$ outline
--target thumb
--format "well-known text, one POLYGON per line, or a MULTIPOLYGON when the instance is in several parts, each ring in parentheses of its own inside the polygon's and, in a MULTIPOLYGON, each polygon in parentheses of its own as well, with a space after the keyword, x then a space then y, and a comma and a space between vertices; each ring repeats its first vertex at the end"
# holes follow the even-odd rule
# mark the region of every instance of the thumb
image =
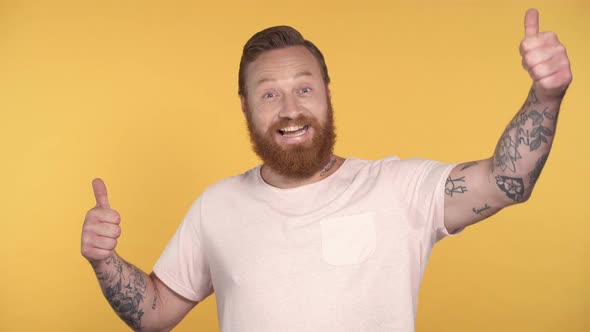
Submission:
POLYGON ((535 35, 539 32, 539 14, 537 9, 531 8, 533 9, 528 9, 525 15, 525 37, 527 37, 535 35))
POLYGON ((106 187, 102 179, 98 178, 97 178, 92 181, 92 184, 97 207, 107 208, 111 208, 108 200, 107 191, 106 187))

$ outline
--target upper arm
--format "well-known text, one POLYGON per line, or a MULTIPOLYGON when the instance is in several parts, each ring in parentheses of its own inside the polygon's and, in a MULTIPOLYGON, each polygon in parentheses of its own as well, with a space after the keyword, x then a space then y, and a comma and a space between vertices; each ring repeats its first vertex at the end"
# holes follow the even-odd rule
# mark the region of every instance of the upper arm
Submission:
POLYGON ((181 321, 191 309, 195 307, 199 303, 185 298, 172 290, 165 284, 152 272, 149 277, 153 280, 156 295, 151 304, 152 308, 157 309, 157 326, 159 326, 161 331, 169 331, 181 321))
POLYGON ((501 194, 492 172, 492 165, 493 159, 487 159, 459 164, 453 168, 446 181, 445 188, 444 211, 444 224, 448 231, 452 233, 484 219, 494 214, 511 203, 501 196, 501 194))

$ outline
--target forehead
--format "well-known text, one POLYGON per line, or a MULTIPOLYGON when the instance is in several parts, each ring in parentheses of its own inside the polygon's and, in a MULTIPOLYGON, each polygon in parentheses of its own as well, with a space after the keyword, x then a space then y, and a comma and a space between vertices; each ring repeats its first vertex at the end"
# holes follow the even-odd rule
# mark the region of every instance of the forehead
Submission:
POLYGON ((287 77, 291 77, 302 72, 309 72, 313 76, 321 79, 321 71, 320 66, 317 60, 309 50, 303 46, 289 46, 289 47, 267 51, 261 54, 256 60, 249 64, 246 71, 247 75, 247 81, 254 84, 260 80, 273 79, 279 79, 287 77))

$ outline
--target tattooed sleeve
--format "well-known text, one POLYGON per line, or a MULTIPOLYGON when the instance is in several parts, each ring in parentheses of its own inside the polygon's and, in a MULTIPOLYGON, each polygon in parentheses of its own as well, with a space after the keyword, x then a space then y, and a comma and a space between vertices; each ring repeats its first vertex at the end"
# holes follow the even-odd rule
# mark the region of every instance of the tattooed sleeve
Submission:
MULTIPOLYGON (((146 296, 146 291, 147 287, 146 282, 145 275, 134 266, 114 256, 106 260, 106 265, 111 265, 115 268, 109 272, 97 272, 98 279, 103 287, 104 296, 121 319, 134 329, 141 329, 141 320, 144 312, 141 306, 146 296)), ((153 305, 155 309, 155 301, 153 305)))
POLYGON ((508 124, 499 141, 494 152, 492 168, 498 188, 509 198, 515 202, 521 201, 529 195, 532 188, 536 182, 547 159, 553 138, 556 125, 558 105, 551 105, 541 102, 537 97, 534 89, 531 89, 527 100, 512 121, 508 124))

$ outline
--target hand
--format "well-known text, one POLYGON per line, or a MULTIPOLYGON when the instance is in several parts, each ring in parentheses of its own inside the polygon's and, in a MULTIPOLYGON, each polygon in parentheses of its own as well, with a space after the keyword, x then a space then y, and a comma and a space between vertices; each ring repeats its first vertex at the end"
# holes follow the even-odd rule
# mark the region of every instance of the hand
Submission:
POLYGON ((92 263, 104 260, 112 255, 117 244, 117 240, 121 233, 120 225, 120 217, 118 212, 110 208, 107 195, 106 187, 103 181, 97 178, 92 183, 94 194, 96 201, 96 206, 87 212, 82 229, 81 244, 81 254, 92 263))
POLYGON ((520 45, 520 53, 522 56, 522 65, 529 73, 534 82, 535 93, 538 98, 553 99, 563 97, 572 79, 572 75, 569 60, 565 48, 558 40, 555 32, 539 32, 539 15, 537 9, 528 9, 525 15, 525 36, 520 45))

